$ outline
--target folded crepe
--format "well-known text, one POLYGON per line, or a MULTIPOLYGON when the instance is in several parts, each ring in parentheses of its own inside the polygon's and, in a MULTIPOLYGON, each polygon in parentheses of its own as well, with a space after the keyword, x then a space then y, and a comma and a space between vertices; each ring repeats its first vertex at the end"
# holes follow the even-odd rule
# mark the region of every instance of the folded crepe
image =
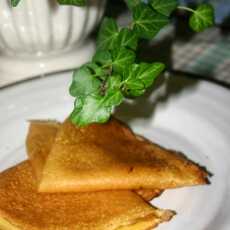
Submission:
MULTIPOLYGON (((31 121, 29 131, 27 137, 26 143, 27 147, 27 152, 33 168, 36 178, 41 178, 41 175, 43 167, 48 156, 52 148, 57 132, 61 125, 61 124, 55 121, 31 121)), ((147 201, 151 200, 155 197, 159 196, 162 192, 161 190, 157 189, 152 190, 148 189, 144 190, 145 189, 138 189, 140 190, 135 190, 135 192, 147 201)))
MULTIPOLYGON (((40 163, 34 162, 34 166, 37 172, 38 188, 40 192, 79 192, 109 190, 115 190, 160 189, 164 189, 203 184, 207 184, 207 173, 203 169, 180 154, 172 151, 167 150, 143 138, 136 135, 126 126, 114 118, 105 124, 93 124, 86 127, 79 127, 71 123, 68 119, 60 126, 51 150, 46 160, 39 159, 40 163)), ((28 153, 33 162, 34 152, 28 145, 28 153)), ((27 139, 30 140, 30 133, 27 139)))
POLYGON ((167 221, 173 216, 173 212, 166 210, 160 210, 151 206, 145 202, 137 195, 133 192, 129 191, 109 191, 86 193, 62 193, 50 194, 38 193, 36 187, 36 182, 33 177, 32 168, 28 160, 16 166, 7 170, 0 174, 0 230, 67 230, 65 229, 77 230, 145 230, 153 228, 163 221, 167 221))
POLYGON ((150 201, 154 198, 159 197, 163 192, 163 190, 157 189, 139 189, 137 190, 133 190, 134 192, 140 196, 146 201, 150 201))

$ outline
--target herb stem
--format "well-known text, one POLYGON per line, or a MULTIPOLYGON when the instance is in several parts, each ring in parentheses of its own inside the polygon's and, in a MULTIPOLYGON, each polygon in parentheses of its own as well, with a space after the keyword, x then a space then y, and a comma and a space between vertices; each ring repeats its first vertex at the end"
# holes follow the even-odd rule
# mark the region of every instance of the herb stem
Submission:
POLYGON ((176 8, 187 11, 194 13, 195 13, 195 10, 192 9, 188 7, 184 6, 179 6, 176 8))

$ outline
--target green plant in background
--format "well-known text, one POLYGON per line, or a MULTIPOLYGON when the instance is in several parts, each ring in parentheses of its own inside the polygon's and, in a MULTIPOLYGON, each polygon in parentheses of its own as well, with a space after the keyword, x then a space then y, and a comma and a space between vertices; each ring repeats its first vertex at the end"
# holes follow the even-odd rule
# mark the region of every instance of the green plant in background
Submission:
POLYGON ((197 32, 200 32, 207 28, 212 26, 214 23, 214 10, 212 6, 208 4, 202 4, 195 10, 194 10, 190 8, 182 6, 178 6, 178 9, 186 10, 192 13, 192 14, 189 20, 189 24, 192 29, 197 32))
MULTIPOLYGON (((94 122, 101 123, 106 122, 110 117, 114 108, 123 102, 125 98, 134 98, 143 95, 147 88, 151 86, 156 78, 164 70, 165 66, 163 63, 155 62, 151 63, 137 62, 136 57, 138 42, 142 39, 153 39, 161 29, 170 22, 170 15, 177 9, 189 11, 191 15, 189 23, 191 28, 195 31, 201 31, 214 24, 214 11, 212 6, 208 4, 201 4, 196 10, 183 6, 178 6, 178 0, 151 0, 147 1, 135 0, 125 0, 126 3, 132 14, 132 22, 126 27, 120 28, 114 19, 110 18, 104 18, 99 31, 96 52, 91 61, 74 71, 72 83, 70 87, 70 93, 75 99, 74 109, 71 115, 72 122, 81 126, 87 125, 94 122)), ((57 0, 61 4, 68 4, 79 6, 87 4, 87 0, 57 0)), ((11 0, 12 5, 16 6, 20 0, 11 0)))
POLYGON ((16 7, 20 1, 21 0, 11 0, 11 5, 14 7, 16 7))
MULTIPOLYGON (((58 3, 68 5, 82 6, 86 5, 87 0, 57 0, 58 3)), ((11 5, 14 7, 16 7, 19 3, 21 0, 9 0, 11 1, 11 5)))

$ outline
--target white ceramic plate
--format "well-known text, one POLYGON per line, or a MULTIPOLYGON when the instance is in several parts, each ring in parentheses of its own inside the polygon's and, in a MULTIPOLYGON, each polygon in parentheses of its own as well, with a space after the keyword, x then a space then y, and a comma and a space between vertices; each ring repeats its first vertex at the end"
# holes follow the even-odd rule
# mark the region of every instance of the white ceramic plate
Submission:
MULTIPOLYGON (((166 147, 182 151, 191 159, 206 167, 213 175, 211 179, 211 185, 179 189, 167 191, 159 198, 155 199, 152 203, 160 207, 175 210, 179 214, 170 222, 162 225, 157 229, 164 230, 230 230, 230 224, 230 154, 230 91, 214 84, 205 82, 172 77, 163 85, 159 83, 158 89, 147 98, 141 98, 134 104, 126 103, 117 112, 117 116, 125 120, 133 127, 135 131, 166 147)), ((71 112, 73 99, 68 96, 68 86, 71 80, 71 72, 48 76, 41 79, 36 79, 5 88, 0 90, 0 172, 26 158, 25 148, 24 144, 28 126, 28 119, 45 119, 49 118, 62 120, 71 112)))

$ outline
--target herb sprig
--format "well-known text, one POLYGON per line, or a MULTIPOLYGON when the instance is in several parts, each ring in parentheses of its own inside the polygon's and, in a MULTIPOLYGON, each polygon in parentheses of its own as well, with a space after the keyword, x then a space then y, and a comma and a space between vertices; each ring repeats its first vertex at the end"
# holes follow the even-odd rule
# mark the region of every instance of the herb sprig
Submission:
MULTIPOLYGON (((87 1, 88 0, 57 0, 57 1, 59 4, 68 5, 83 6, 85 6, 87 1)), ((21 0, 9 0, 11 1, 11 5, 14 7, 16 7, 19 3, 21 0)))
MULTIPOLYGON (((119 28, 115 20, 111 18, 105 18, 102 22, 97 41, 97 50, 91 62, 83 66, 74 72, 73 79, 70 89, 70 94, 77 99, 75 101, 75 106, 71 116, 73 122, 81 126, 87 125, 94 122, 101 123, 106 122, 109 118, 114 108, 122 103, 125 98, 134 98, 143 95, 148 87, 150 87, 156 78, 161 74, 165 67, 163 63, 158 62, 148 63, 136 61, 136 51, 138 47, 138 43, 140 39, 153 39, 161 29, 170 22, 170 15, 178 6, 177 0, 151 0, 147 3, 137 0, 125 0, 132 13, 132 21, 127 27, 119 28)), ((214 17, 212 7, 206 4, 200 6, 195 10, 191 9, 192 13, 190 20, 190 27, 196 31, 200 31, 212 25, 214 17)))
MULTIPOLYGON (((75 99, 74 109, 71 115, 72 122, 80 126, 84 126, 93 123, 102 123, 107 121, 111 115, 114 108, 122 103, 125 98, 134 98, 143 95, 147 88, 151 86, 156 78, 161 74, 165 67, 164 63, 156 62, 151 63, 141 62, 137 62, 136 55, 139 39, 151 39, 155 37, 161 29, 169 23, 172 12, 178 9, 185 10, 191 13, 189 24, 193 30, 199 32, 214 24, 214 11, 212 6, 208 4, 202 4, 196 10, 183 6, 178 6, 178 0, 151 0, 147 1, 137 0, 125 0, 126 3, 132 14, 132 22, 126 27, 120 28, 114 19, 110 18, 105 18, 102 23, 98 35, 96 52, 91 61, 74 71, 73 78, 70 88, 70 93, 75 99)), ((57 0, 61 4, 68 4, 81 6, 86 4, 87 0, 57 0)), ((20 0, 11 0, 12 5, 16 6, 20 0)))

